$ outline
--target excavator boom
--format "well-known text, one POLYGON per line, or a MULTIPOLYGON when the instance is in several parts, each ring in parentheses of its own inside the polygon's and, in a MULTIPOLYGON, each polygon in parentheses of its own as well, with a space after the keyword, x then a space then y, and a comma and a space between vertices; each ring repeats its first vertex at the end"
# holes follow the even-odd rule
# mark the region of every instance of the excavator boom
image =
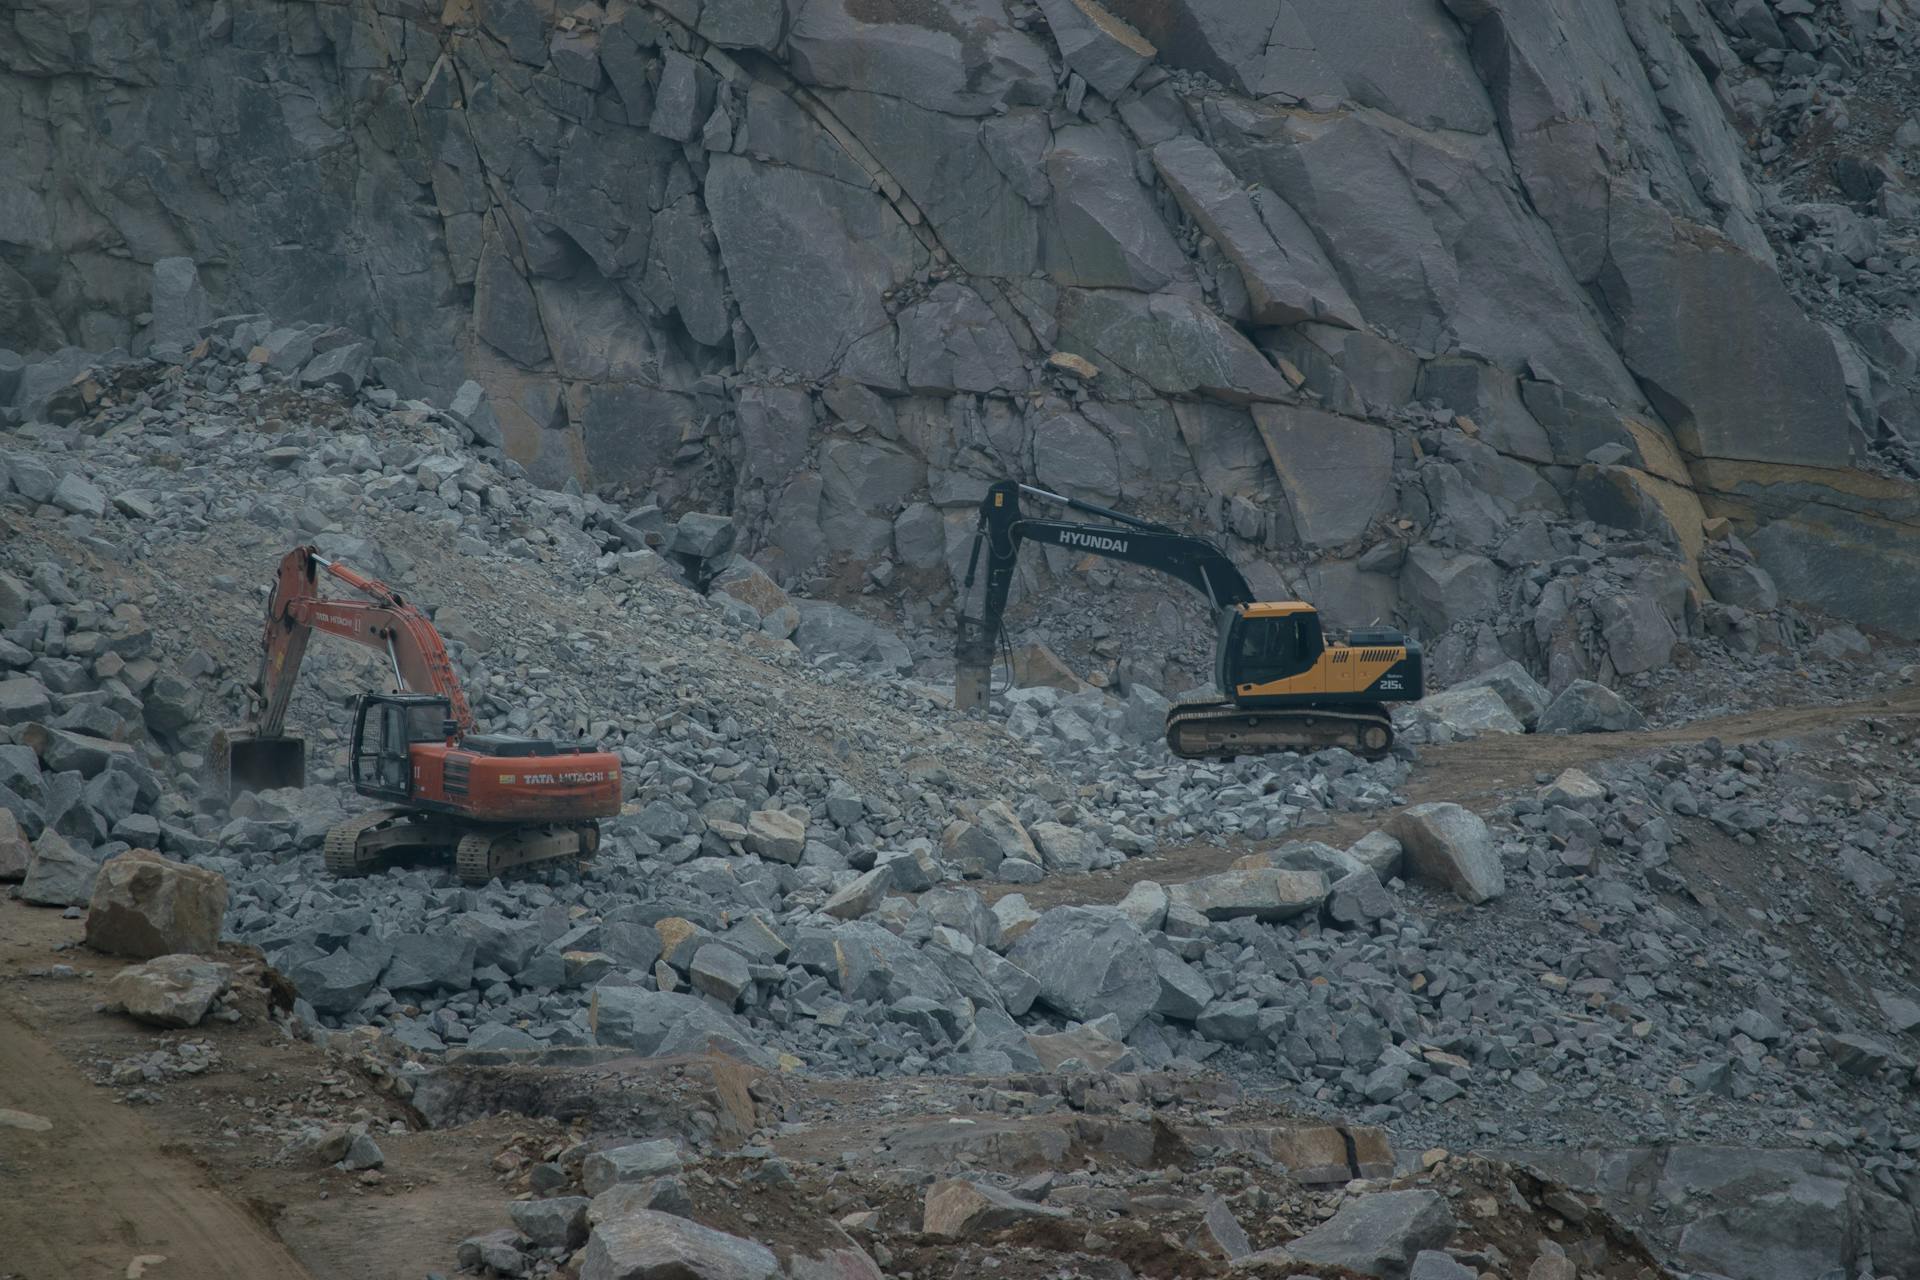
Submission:
POLYGON ((984 551, 986 576, 981 612, 978 618, 963 616, 956 651, 956 705, 964 711, 983 704, 1021 545, 1029 541, 1081 551, 1159 571, 1184 583, 1208 599, 1215 611, 1254 601, 1251 587, 1225 552, 1209 540, 1084 501, 1007 480, 992 485, 980 506, 979 522, 962 593, 962 604, 970 597, 984 551), (1115 522, 1105 525, 1028 518, 1021 514, 1020 497, 1022 493, 1115 522))
POLYGON ((442 639, 425 613, 384 583, 320 555, 312 545, 292 549, 279 564, 267 611, 258 677, 249 691, 256 704, 256 719, 248 726, 223 731, 213 753, 216 787, 227 794, 305 784, 305 743, 284 734, 285 718, 312 633, 320 630, 385 655, 399 690, 445 697, 460 733, 473 731, 473 716, 442 639), (322 571, 368 598, 364 600, 330 599, 319 594, 322 571))
POLYGON ((471 732, 474 719, 441 637, 426 614, 382 582, 322 556, 310 545, 290 550, 279 566, 267 613, 260 672, 253 691, 261 704, 253 731, 261 738, 280 736, 311 632, 316 629, 385 654, 400 690, 446 696, 461 732, 471 732), (318 591, 320 570, 369 598, 364 601, 325 599, 318 591))

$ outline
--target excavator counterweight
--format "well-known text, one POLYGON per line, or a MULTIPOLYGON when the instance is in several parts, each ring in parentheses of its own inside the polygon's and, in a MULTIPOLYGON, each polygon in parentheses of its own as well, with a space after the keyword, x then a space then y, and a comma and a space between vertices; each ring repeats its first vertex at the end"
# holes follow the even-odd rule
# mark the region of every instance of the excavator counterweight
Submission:
POLYGON ((1384 705, 1423 697, 1423 664, 1419 645, 1392 628, 1370 628, 1330 640, 1323 635, 1320 616, 1312 606, 1300 601, 1258 602, 1244 576, 1220 547, 1206 539, 1084 501, 1009 481, 1000 481, 983 498, 963 590, 956 646, 955 706, 963 710, 985 705, 996 650, 1002 646, 1005 610, 1020 547, 1027 542, 1064 547, 1154 570, 1187 584, 1207 599, 1218 620, 1215 673, 1220 699, 1176 704, 1167 715, 1169 749, 1186 758, 1212 758, 1341 747, 1371 759, 1385 755, 1392 748, 1392 721, 1384 705), (1111 522, 1099 524, 1025 517, 1019 504, 1022 494, 1111 522), (986 577, 979 617, 964 611, 984 556, 986 577))
POLYGON ((268 606, 252 724, 219 732, 213 744, 211 789, 230 798, 246 791, 305 785, 305 741, 284 731, 287 708, 311 634, 320 630, 383 654, 400 694, 363 694, 356 703, 348 770, 356 792, 384 803, 330 830, 324 845, 326 869, 337 874, 363 874, 395 855, 433 850, 452 852, 461 879, 479 885, 512 868, 590 855, 598 847, 598 819, 618 814, 622 795, 619 757, 575 744, 479 732, 443 641, 425 612, 385 585, 302 546, 282 559, 268 606), (362 600, 325 598, 318 592, 321 571, 365 596, 362 600))

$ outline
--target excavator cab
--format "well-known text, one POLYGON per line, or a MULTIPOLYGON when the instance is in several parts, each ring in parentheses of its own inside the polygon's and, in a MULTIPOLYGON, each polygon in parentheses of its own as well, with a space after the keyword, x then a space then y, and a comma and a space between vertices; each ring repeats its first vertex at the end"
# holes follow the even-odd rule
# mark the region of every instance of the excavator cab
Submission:
POLYGON ((1228 695, 1245 686, 1267 684, 1296 677, 1312 669, 1325 648, 1319 616, 1311 607, 1259 604, 1229 608, 1222 612, 1216 658, 1217 686, 1228 695))
POLYGON ((450 722, 450 700, 435 695, 363 695, 358 699, 350 754, 352 783, 362 795, 406 800, 412 793, 411 747, 417 743, 440 743, 446 741, 450 722))

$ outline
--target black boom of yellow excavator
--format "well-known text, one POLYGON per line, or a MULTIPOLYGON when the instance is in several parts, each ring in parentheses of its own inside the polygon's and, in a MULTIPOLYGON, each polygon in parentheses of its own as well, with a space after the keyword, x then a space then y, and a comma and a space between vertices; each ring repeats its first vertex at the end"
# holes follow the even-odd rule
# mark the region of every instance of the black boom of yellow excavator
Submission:
POLYGON ((1211 758, 1340 747, 1373 759, 1390 751, 1394 735, 1386 704, 1419 700, 1425 693, 1420 645, 1393 628, 1375 627, 1329 639, 1313 606, 1300 601, 1256 602, 1244 577, 1221 548, 1209 540, 1090 503, 1010 481, 1000 481, 983 498, 963 592, 956 648, 956 705, 964 710, 984 704, 1020 547, 1028 541, 1082 551, 1168 574, 1204 594, 1219 618, 1215 672, 1220 698, 1173 705, 1166 720, 1168 745, 1178 756, 1211 758), (1022 494, 1114 522, 1101 524, 1024 517, 1019 506, 1022 494), (986 577, 979 616, 965 612, 984 553, 986 577))

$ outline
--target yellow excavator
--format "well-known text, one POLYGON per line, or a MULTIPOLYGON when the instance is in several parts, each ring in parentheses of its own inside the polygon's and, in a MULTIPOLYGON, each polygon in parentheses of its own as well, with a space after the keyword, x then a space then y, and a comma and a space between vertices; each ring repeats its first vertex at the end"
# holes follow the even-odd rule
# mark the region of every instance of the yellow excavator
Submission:
POLYGON ((1219 617, 1214 676, 1222 698, 1174 704, 1167 716, 1168 747, 1181 757, 1227 759, 1248 755, 1342 747, 1372 760, 1390 752, 1394 731, 1386 704, 1417 701, 1424 695, 1423 658, 1419 644, 1392 627, 1358 629, 1333 639, 1324 634, 1319 613, 1307 602, 1257 602, 1243 575, 1219 546, 1203 538, 1114 510, 1013 481, 1000 481, 983 498, 962 594, 956 650, 956 706, 964 711, 986 703, 996 654, 1006 650, 1004 613, 1020 549, 1027 541, 1063 547, 1149 568, 1180 580, 1204 595, 1219 617), (1021 512, 1022 495, 1111 521, 1107 524, 1031 518, 1021 512), (980 616, 966 614, 983 555, 986 578, 980 616))

